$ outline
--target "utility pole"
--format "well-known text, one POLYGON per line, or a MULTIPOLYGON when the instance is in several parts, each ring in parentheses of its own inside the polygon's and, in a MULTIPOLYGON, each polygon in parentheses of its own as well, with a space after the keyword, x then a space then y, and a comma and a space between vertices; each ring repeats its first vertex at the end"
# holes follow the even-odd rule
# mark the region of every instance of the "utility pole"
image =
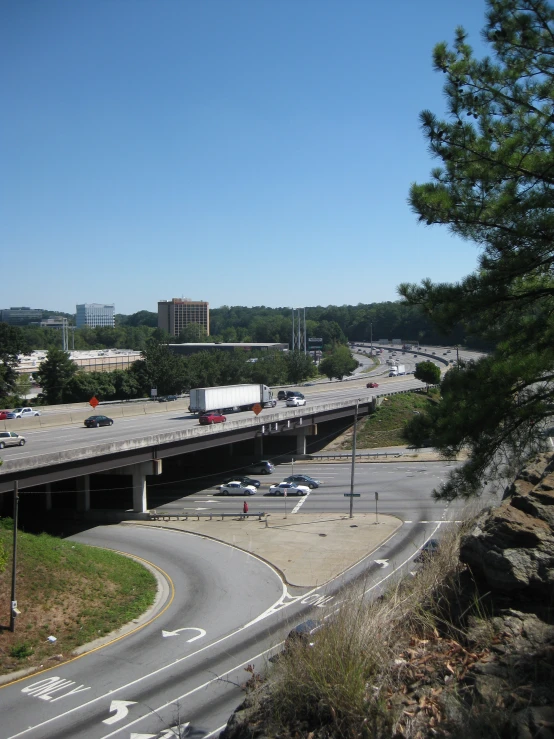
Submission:
POLYGON ((370 341, 371 347, 370 351, 372 356, 373 356, 373 349, 372 330, 372 322, 370 322, 370 341))
POLYGON ((14 485, 13 516, 13 525, 12 568, 11 604, 10 611, 10 631, 15 633, 15 619, 19 612, 17 607, 16 592, 16 579, 17 557, 17 540, 18 518, 18 507, 19 501, 18 484, 15 480, 14 485))
POLYGON ((294 351, 295 345, 295 310, 293 307, 292 312, 292 340, 291 351, 294 351))
POLYGON ((353 509, 354 487, 355 470, 356 452, 357 430, 358 414, 358 410, 359 398, 356 402, 355 416, 354 423, 353 442, 352 455, 351 474, 350 497, 350 504, 349 517, 352 518, 353 516, 353 509))
POLYGON ((297 348, 299 352, 301 349, 301 320, 300 307, 296 310, 298 311, 297 318, 297 348))
POLYGON ((304 306, 304 353, 306 356, 307 352, 307 343, 306 324, 306 310, 304 306))

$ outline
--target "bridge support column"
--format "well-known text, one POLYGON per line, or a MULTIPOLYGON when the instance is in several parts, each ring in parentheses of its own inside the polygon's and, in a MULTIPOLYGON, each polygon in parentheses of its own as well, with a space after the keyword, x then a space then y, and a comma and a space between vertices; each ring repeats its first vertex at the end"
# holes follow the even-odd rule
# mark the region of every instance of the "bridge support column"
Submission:
POLYGON ((51 483, 47 483, 45 486, 45 510, 50 511, 52 510, 52 502, 51 483))
POLYGON ((90 509, 90 475, 85 475, 77 478, 77 511, 82 512, 88 512, 90 509))
POLYGON ((263 455, 263 437, 264 436, 260 435, 255 437, 254 444, 254 450, 255 456, 260 459, 263 455))
POLYGON ((304 428, 302 429, 297 429, 295 433, 296 439, 296 454, 300 456, 306 455, 306 439, 308 428, 304 428))
POLYGON ((131 471, 132 477, 133 499, 133 511, 143 513, 148 511, 146 475, 158 475, 162 473, 162 460, 154 459, 153 460, 123 468, 123 472, 127 474, 131 471))

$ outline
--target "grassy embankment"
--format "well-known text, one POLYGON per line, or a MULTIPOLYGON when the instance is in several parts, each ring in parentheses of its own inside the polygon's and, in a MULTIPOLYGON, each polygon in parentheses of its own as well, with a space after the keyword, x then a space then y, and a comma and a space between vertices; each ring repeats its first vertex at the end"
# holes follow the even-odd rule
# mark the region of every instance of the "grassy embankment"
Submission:
MULTIPOLYGON (((403 430, 407 422, 412 419, 416 412, 423 413, 430 403, 437 403, 439 399, 439 391, 435 389, 430 389, 429 394, 423 393, 409 393, 386 396, 373 414, 360 421, 358 425, 357 436, 357 449, 363 449, 393 446, 402 446, 408 443, 403 434, 403 430)), ((352 432, 348 432, 341 441, 340 448, 345 449, 352 449, 352 432)))
POLYGON ((15 633, 9 632, 13 525, 11 519, 0 519, 0 675, 23 669, 42 666, 47 667, 70 658, 75 648, 107 634, 138 617, 153 603, 157 587, 155 578, 149 570, 130 558, 108 551, 75 543, 45 534, 35 535, 18 532, 17 578, 16 596, 21 615, 16 618, 15 633), (54 643, 47 641, 49 636, 57 637, 54 643))

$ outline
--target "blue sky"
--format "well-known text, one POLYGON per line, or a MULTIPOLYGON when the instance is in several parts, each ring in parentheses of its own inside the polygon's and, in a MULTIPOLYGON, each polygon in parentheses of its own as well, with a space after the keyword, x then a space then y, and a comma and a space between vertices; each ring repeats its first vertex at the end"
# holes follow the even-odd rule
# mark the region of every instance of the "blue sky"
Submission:
POLYGON ((0 0, 0 38, 2 115, 0 217, 2 284, 0 308, 25 305, 72 313, 79 302, 114 302, 118 314, 157 309, 157 300, 184 297, 209 301, 212 308, 227 305, 305 306, 397 300, 396 286, 403 281, 456 281, 476 268, 477 246, 450 236, 446 228, 420 226, 406 203, 411 181, 426 181, 433 166, 417 120, 422 109, 444 112, 443 76, 432 71, 431 53, 436 42, 452 41, 457 24, 466 27, 473 47, 483 53, 480 35, 486 8, 482 0, 78 0, 0 0))

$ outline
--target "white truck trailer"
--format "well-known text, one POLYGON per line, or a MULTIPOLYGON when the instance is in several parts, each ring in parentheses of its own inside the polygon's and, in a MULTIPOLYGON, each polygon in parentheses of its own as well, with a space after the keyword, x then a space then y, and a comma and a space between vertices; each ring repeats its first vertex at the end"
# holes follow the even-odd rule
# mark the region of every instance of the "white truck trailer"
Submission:
POLYGON ((392 377, 406 374, 405 365, 399 364, 398 365, 394 365, 390 367, 389 377, 392 377))
POLYGON ((203 388, 195 388, 190 390, 190 399, 189 412, 200 414, 217 410, 221 411, 250 410, 254 405, 259 404, 263 407, 274 407, 276 403, 271 390, 263 384, 242 384, 237 385, 203 388))

